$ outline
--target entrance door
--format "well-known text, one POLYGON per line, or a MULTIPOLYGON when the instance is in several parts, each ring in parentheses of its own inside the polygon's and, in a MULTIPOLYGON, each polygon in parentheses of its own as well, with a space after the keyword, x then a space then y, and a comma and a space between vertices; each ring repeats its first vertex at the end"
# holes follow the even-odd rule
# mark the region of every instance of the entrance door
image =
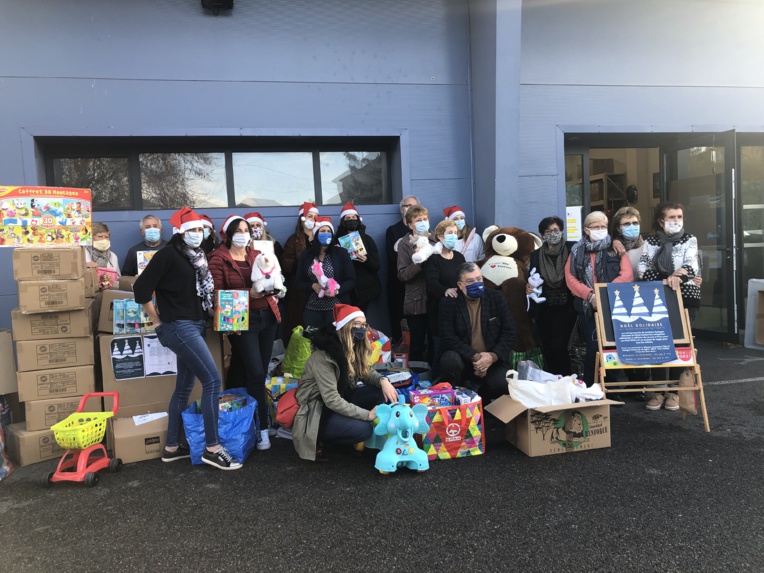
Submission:
POLYGON ((737 307, 739 296, 736 278, 737 245, 734 224, 736 147, 734 130, 728 132, 681 137, 673 146, 661 148, 664 171, 666 199, 684 204, 685 229, 696 236, 701 254, 702 297, 700 311, 693 325, 693 331, 707 338, 738 343, 737 307))

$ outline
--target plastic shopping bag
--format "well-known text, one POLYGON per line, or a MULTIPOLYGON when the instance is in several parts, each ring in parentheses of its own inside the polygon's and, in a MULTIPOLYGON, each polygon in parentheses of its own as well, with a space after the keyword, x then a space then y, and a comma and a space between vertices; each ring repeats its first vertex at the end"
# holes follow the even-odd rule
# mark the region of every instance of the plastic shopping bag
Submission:
POLYGON ((562 377, 564 375, 556 375, 545 371, 541 368, 533 360, 523 360, 518 362, 517 367, 518 379, 527 380, 538 382, 543 382, 554 381, 562 377))
POLYGON ((298 326, 293 329, 291 337, 288 344, 282 365, 282 369, 285 374, 290 374, 295 378, 300 378, 303 373, 305 363, 310 356, 311 352, 311 346, 310 342, 303 334, 304 331, 302 326, 298 326))
MULTIPOLYGON (((220 411, 218 421, 218 433, 220 442, 237 461, 243 463, 255 447, 258 430, 255 420, 255 414, 257 410, 257 402, 253 397, 249 396, 244 388, 226 389, 226 394, 235 394, 246 398, 246 405, 238 409, 230 411, 220 411)), ((206 446, 203 420, 202 415, 195 401, 182 414, 182 418, 186 437, 191 453, 192 465, 202 465, 201 457, 206 446)))
POLYGON ((509 387, 509 394, 515 400, 521 403, 528 408, 568 404, 574 402, 574 397, 571 396, 570 387, 570 381, 569 377, 563 378, 559 380, 543 383, 520 379, 516 370, 508 370, 506 377, 509 387))

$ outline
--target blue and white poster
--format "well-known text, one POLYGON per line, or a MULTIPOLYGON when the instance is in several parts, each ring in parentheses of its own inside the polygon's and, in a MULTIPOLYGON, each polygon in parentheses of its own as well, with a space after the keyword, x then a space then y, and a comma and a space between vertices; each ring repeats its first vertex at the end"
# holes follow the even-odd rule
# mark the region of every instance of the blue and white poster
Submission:
POLYGON ((654 365, 667 363, 677 359, 663 288, 662 282, 642 282, 640 283, 611 283, 607 286, 617 351, 622 363, 635 365, 654 365))

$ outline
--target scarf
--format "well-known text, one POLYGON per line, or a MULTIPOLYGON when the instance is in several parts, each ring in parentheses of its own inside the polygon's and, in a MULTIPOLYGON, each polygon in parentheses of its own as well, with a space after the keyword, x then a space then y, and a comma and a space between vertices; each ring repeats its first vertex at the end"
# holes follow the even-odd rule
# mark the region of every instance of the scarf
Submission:
POLYGON ((672 253, 673 247, 684 235, 684 228, 677 233, 673 234, 667 234, 662 231, 656 232, 660 242, 660 246, 654 255, 653 262, 654 267, 662 274, 668 276, 672 274, 675 270, 672 253))
POLYGON ((104 251, 100 251, 91 246, 88 248, 91 256, 91 260, 96 263, 98 267, 104 268, 108 268, 109 261, 110 257, 110 250, 104 251))
POLYGON ((640 235, 638 238, 633 240, 629 240, 624 237, 620 238, 624 248, 627 252, 632 250, 636 248, 641 248, 644 241, 640 235))
POLYGON ((200 248, 194 249, 184 244, 177 247, 180 251, 194 267, 196 275, 196 286, 197 294, 201 300, 202 306, 205 311, 211 311, 213 308, 213 302, 214 284, 212 276, 208 268, 207 261, 204 251, 200 248))
POLYGON ((546 243, 541 249, 539 259, 539 272, 544 280, 544 284, 551 289, 558 289, 562 287, 565 279, 564 270, 568 255, 567 248, 564 240, 560 240, 558 244, 553 246, 546 243))
MULTIPOLYGON (((601 277, 605 276, 604 267, 604 253, 611 247, 611 239, 609 235, 606 238, 595 242, 590 241, 587 236, 582 237, 571 249, 571 272, 575 278, 593 290, 595 282, 595 277, 601 277), (592 266, 589 261, 591 252, 596 252, 594 273, 592 270, 592 266)), ((588 316, 591 312, 590 304, 587 299, 582 299, 584 313, 588 316)))

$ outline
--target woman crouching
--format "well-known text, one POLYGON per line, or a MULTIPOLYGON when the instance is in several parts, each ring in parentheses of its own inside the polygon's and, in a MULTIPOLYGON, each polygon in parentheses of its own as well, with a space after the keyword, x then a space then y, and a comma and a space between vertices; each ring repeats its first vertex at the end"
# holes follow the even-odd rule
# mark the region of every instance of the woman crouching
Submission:
POLYGON ((384 400, 393 403, 397 401, 397 394, 389 380, 370 367, 372 350, 367 335, 367 325, 365 316, 357 307, 338 303, 334 308, 335 325, 325 327, 310 334, 313 352, 307 362, 296 393, 296 399, 300 406, 293 423, 292 430, 293 443, 300 458, 312 461, 326 461, 321 447, 325 444, 352 444, 364 442, 372 435, 376 406, 384 400), (357 386, 358 381, 363 382, 364 386, 357 386))

